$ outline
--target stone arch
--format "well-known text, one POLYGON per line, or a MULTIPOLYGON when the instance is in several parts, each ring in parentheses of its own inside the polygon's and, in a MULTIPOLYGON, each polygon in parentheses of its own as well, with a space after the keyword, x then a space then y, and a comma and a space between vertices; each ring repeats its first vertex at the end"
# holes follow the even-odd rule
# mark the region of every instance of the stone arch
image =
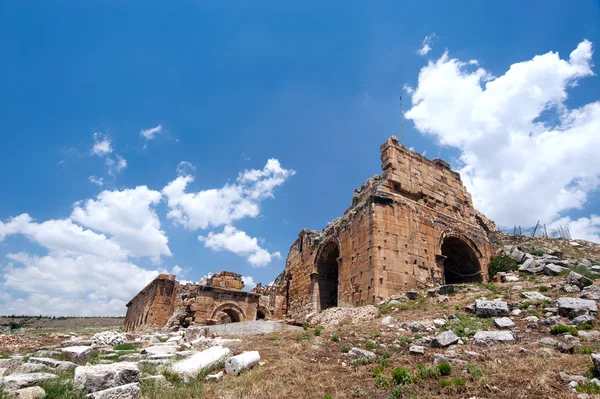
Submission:
POLYGON ((323 243, 320 247, 315 257, 314 270, 316 277, 316 290, 315 294, 316 304, 316 310, 321 311, 331 307, 338 306, 339 267, 340 249, 339 241, 335 238, 331 238, 323 243))
POLYGON ((232 323, 246 320, 246 316, 242 308, 238 305, 234 303, 225 303, 220 305, 214 310, 212 314, 211 319, 216 320, 220 324, 232 323))
POLYGON ((257 308, 257 312, 256 319, 259 320, 266 320, 271 318, 271 313, 269 309, 267 307, 259 305, 257 308))
POLYGON ((444 282, 448 284, 468 282, 483 282, 484 278, 482 274, 481 262, 482 254, 472 240, 460 234, 449 232, 441 235, 439 245, 441 256, 438 256, 439 262, 439 266, 443 269, 444 282))

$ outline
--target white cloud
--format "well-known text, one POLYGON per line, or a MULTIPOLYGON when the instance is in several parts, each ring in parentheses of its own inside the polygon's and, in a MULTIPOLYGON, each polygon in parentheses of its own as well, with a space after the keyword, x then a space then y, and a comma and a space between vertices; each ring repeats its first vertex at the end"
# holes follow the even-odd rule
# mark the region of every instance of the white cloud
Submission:
POLYGON ((418 55, 424 56, 428 54, 431 50, 432 49, 431 44, 434 37, 436 37, 435 33, 433 33, 429 35, 426 35, 422 42, 422 46, 417 52, 418 55))
POLYGON ((199 236, 198 239, 204 242, 205 246, 216 251, 220 251, 224 249, 232 252, 238 255, 246 257, 249 263, 256 267, 267 266, 273 259, 282 257, 279 252, 270 253, 259 246, 257 238, 250 237, 243 231, 239 230, 232 226, 225 226, 222 233, 209 232, 208 236, 199 236))
POLYGON ((566 210, 583 207, 590 191, 598 187, 600 168, 596 152, 600 145, 600 102, 596 101, 574 109, 566 107, 567 89, 577 84, 581 78, 593 75, 591 67, 592 43, 584 39, 570 55, 568 60, 560 59, 558 53, 550 52, 513 65, 502 75, 496 78, 472 60, 468 62, 453 59, 446 53, 435 62, 431 61, 420 71, 417 87, 412 95, 413 107, 405 113, 421 133, 435 137, 441 144, 460 149, 460 172, 467 187, 472 194, 476 206, 503 227, 515 225, 533 226, 538 219, 549 222, 558 218, 566 210), (554 119, 545 117, 555 115, 554 119))
POLYGON ((92 154, 102 157, 112 152, 111 143, 110 138, 106 135, 102 133, 97 132, 93 134, 94 140, 94 144, 91 150, 92 154))
POLYGON ((97 177, 92 175, 93 176, 89 176, 89 181, 99 186, 103 186, 104 184, 104 180, 102 177, 98 178, 97 177))
POLYGON ((127 162, 122 156, 117 154, 115 159, 108 157, 105 159, 105 163, 107 164, 109 168, 108 173, 112 176, 119 173, 124 169, 127 167, 127 162))
POLYGON ((162 255, 171 256, 171 252, 168 246, 168 239, 165 234, 160 228, 160 221, 152 206, 156 206, 161 200, 161 192, 150 190, 145 186, 139 186, 134 189, 127 189, 120 191, 102 191, 95 200, 90 199, 77 202, 70 218, 82 225, 101 232, 110 234, 115 242, 130 254, 137 256, 146 256, 158 259, 162 255))
POLYGON ((190 162, 186 161, 183 161, 178 164, 176 171, 177 169, 177 175, 180 176, 189 176, 193 174, 193 173, 196 169, 194 165, 190 162))
POLYGON ((167 216, 176 223, 180 224, 191 230, 227 225, 244 218, 258 216, 260 211, 260 201, 272 197, 275 188, 281 185, 290 177, 294 175, 295 171, 282 168, 276 159, 270 159, 263 170, 247 170, 240 174, 234 184, 227 184, 221 188, 204 190, 194 193, 185 193, 186 188, 195 179, 190 175, 181 175, 167 185, 161 192, 167 197, 170 210, 167 216))
POLYGON ((244 289, 249 291, 253 289, 256 285, 252 276, 242 276, 242 280, 244 284, 244 289))
POLYGON ((140 135, 145 138, 143 139, 149 140, 153 139, 157 135, 162 132, 163 127, 161 126, 163 125, 158 125, 158 126, 147 129, 145 129, 141 130, 140 135))
POLYGON ((549 236, 551 231, 556 231, 560 227, 567 228, 572 238, 587 240, 593 242, 600 243, 600 216, 596 215, 592 215, 589 217, 582 217, 576 220, 573 220, 567 216, 559 219, 547 226, 549 236))

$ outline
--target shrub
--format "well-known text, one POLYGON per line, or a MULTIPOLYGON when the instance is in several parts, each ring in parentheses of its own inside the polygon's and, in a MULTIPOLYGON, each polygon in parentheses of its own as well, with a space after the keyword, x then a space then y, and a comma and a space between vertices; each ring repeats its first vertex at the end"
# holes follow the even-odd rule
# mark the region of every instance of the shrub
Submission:
POLYGON ((396 367, 392 372, 392 377, 396 385, 407 385, 412 383, 412 377, 411 372, 408 368, 396 367))
POLYGON ((563 325, 555 325, 550 329, 550 333, 553 335, 557 335, 565 333, 569 333, 572 335, 577 336, 578 332, 577 328, 563 325))
POLYGON ((592 330, 593 328, 594 327, 590 324, 587 323, 583 324, 582 324, 578 326, 577 325, 577 329, 582 330, 592 330))
POLYGON ((308 332, 304 332, 306 333, 301 333, 296 336, 296 340, 297 342, 306 341, 311 339, 311 334, 308 332))
POLYGON ((438 384, 443 388, 451 386, 462 387, 466 386, 466 382, 465 380, 461 378, 456 377, 454 378, 444 380, 440 380, 439 379, 438 384))
POLYGON ((337 334, 335 333, 331 335, 331 340, 335 342, 341 341, 340 340, 340 336, 337 334))
POLYGON ((545 292, 549 290, 550 289, 546 286, 542 285, 543 286, 540 286, 538 290, 541 292, 545 292))
POLYGON ((120 344, 113 347, 114 350, 137 350, 137 348, 135 345, 131 344, 120 344))
POLYGON ((425 366, 422 364, 418 364, 417 367, 417 376, 419 379, 436 378, 439 376, 439 372, 437 367, 433 366, 425 366))
POLYGON ((519 265, 516 261, 509 257, 504 255, 499 255, 492 257, 488 266, 488 273, 490 277, 494 276, 499 272, 506 272, 510 271, 517 270, 519 265))
POLYGON ((314 331, 314 335, 316 336, 320 336, 322 331, 324 330, 324 327, 322 326, 317 326, 314 331))
POLYGON ((452 368, 450 364, 446 362, 441 362, 437 367, 440 376, 447 376, 451 374, 452 368))
POLYGON ((351 349, 351 347, 349 345, 345 344, 341 346, 341 351, 344 353, 348 353, 351 349))
POLYGON ((375 342, 371 341, 367 341, 365 344, 365 348, 369 350, 375 349, 377 346, 377 344, 375 342))
POLYGON ((468 363, 466 369, 467 373, 473 377, 474 379, 478 379, 482 377, 484 375, 484 371, 480 368, 474 365, 475 364, 468 363))
POLYGON ((376 376, 375 377, 375 383, 376 387, 380 389, 384 389, 391 386, 392 384, 391 380, 389 378, 382 375, 378 375, 376 376))

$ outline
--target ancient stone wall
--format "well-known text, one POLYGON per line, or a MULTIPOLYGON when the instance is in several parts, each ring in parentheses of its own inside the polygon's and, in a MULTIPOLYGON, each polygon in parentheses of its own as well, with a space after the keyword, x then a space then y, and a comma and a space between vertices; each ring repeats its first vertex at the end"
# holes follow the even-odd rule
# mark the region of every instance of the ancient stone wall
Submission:
POLYGON ((124 326, 125 331, 133 331, 141 327, 163 327, 174 312, 174 299, 178 283, 175 280, 175 276, 160 274, 156 279, 151 282, 127 304, 127 311, 124 326))
POLYGON ((289 284, 287 317, 300 321, 309 314, 331 306, 362 305, 368 303, 376 303, 386 297, 416 288, 455 282, 482 281, 487 280, 487 266, 492 250, 477 211, 473 207, 471 197, 463 185, 459 174, 451 170, 448 164, 441 160, 430 160, 400 145, 396 137, 391 137, 380 148, 383 173, 372 178, 355 191, 351 206, 342 217, 331 222, 322 232, 303 229, 290 249, 286 264, 286 276, 289 284))
POLYGON ((243 289, 244 285, 241 274, 239 274, 227 271, 221 271, 221 272, 210 277, 207 282, 207 285, 215 287, 228 288, 232 289, 239 290, 243 289))

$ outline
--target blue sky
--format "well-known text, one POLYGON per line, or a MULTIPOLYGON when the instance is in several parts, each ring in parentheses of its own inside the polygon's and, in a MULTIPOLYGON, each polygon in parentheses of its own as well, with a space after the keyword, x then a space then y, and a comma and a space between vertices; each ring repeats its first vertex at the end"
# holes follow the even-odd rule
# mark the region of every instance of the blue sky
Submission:
POLYGON ((563 2, 461 2, 459 6, 445 2, 226 2, 126 2, 27 2, 0 3, 1 92, 0 103, 0 167, 3 193, 0 208, 0 313, 48 314, 124 314, 123 304, 158 271, 176 272, 185 279, 196 280, 210 272, 229 269, 267 284, 283 270, 288 250, 302 228, 320 229, 350 206, 353 190, 380 170, 379 145, 392 134, 400 135, 398 96, 404 96, 406 145, 430 158, 441 157, 461 171, 478 207, 504 226, 531 226, 539 219, 551 226, 568 226, 574 236, 600 241, 599 160, 593 149, 600 141, 598 56, 593 52, 600 41, 600 4, 595 1, 581 1, 567 8, 563 2), (226 186, 234 193, 217 192, 217 203, 192 194, 226 186), (164 191, 171 183, 186 180, 186 187, 169 195, 164 191), (232 201, 224 217, 216 217, 223 202, 232 201), (140 132, 161 126, 149 140, 140 132), (178 169, 182 161, 194 165, 178 169))

